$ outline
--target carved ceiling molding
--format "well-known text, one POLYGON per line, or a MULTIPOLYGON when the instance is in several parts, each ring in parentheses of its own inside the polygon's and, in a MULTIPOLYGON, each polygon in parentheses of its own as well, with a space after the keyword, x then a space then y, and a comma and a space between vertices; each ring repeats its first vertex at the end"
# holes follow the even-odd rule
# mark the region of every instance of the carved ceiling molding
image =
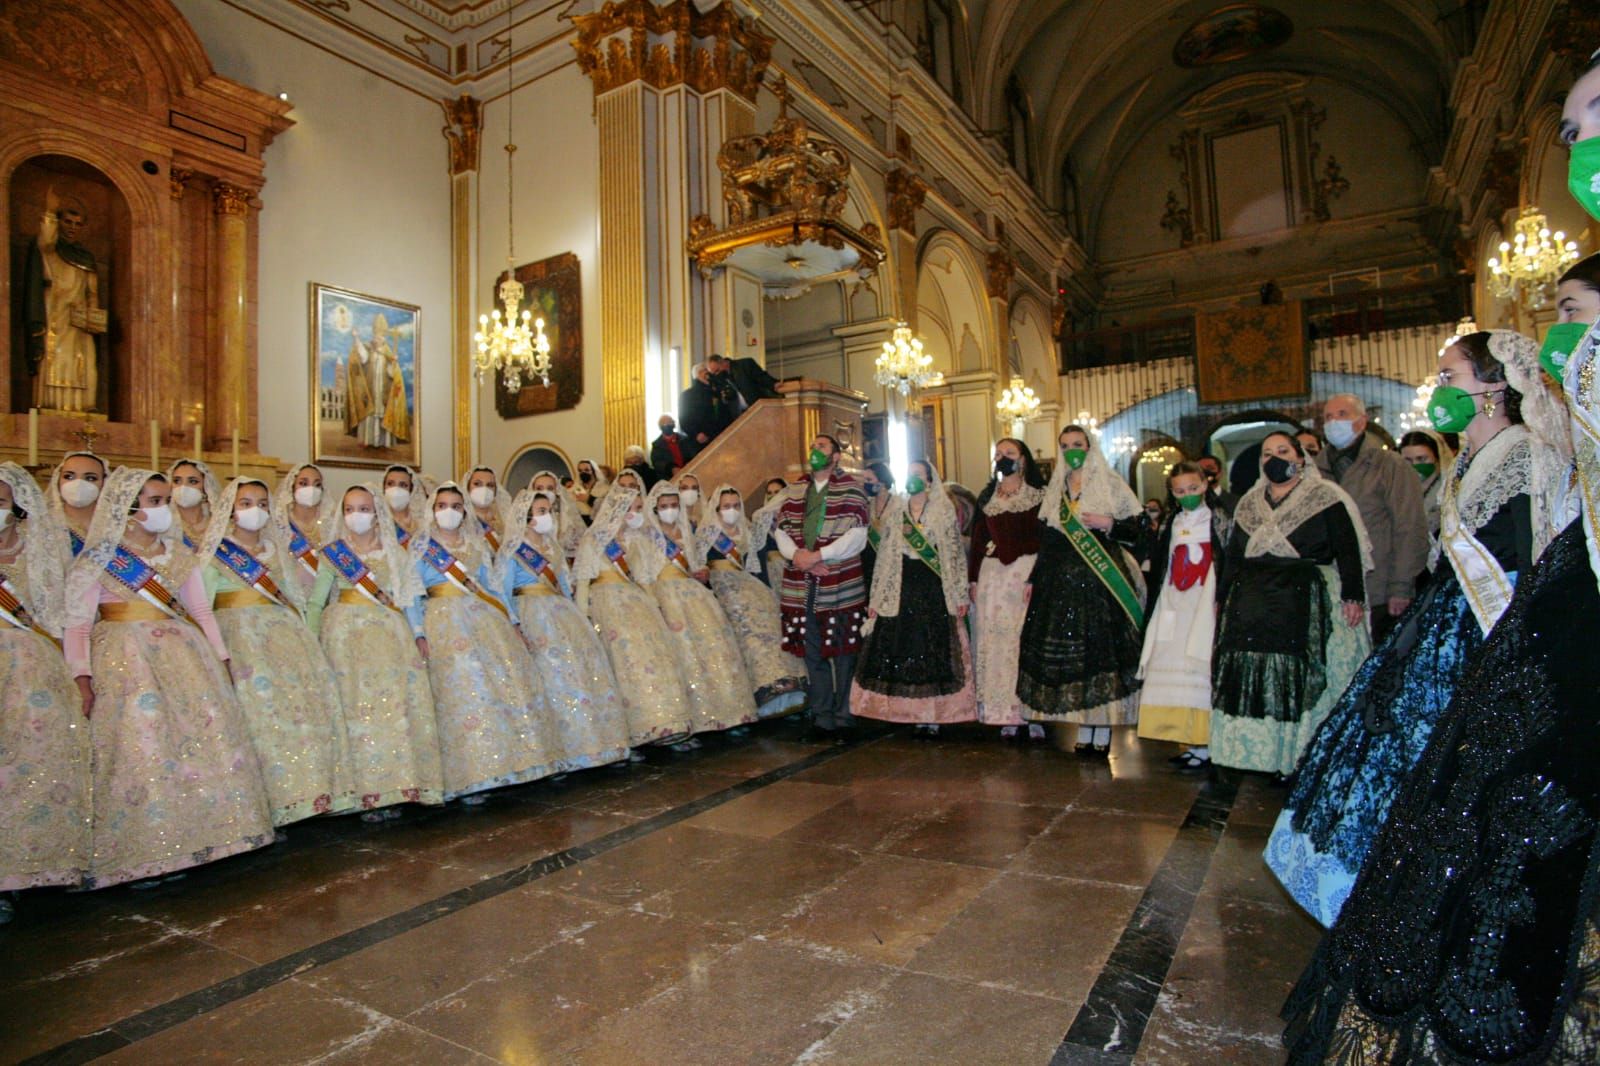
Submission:
POLYGON ((483 102, 464 92, 456 97, 439 101, 447 122, 441 131, 449 147, 449 173, 454 176, 479 170, 483 111, 483 102))
POLYGON ((885 184, 888 204, 887 223, 892 230, 899 230, 911 236, 916 236, 916 214, 923 204, 929 188, 928 184, 907 169, 897 167, 885 174, 885 184))
POLYGON ((682 84, 702 93, 729 88, 754 103, 775 40, 755 27, 754 21, 740 16, 728 0, 704 12, 689 0, 677 0, 661 7, 648 0, 609 0, 597 13, 572 17, 579 33, 574 43, 580 69, 591 78, 596 96, 638 80, 659 89, 682 84))

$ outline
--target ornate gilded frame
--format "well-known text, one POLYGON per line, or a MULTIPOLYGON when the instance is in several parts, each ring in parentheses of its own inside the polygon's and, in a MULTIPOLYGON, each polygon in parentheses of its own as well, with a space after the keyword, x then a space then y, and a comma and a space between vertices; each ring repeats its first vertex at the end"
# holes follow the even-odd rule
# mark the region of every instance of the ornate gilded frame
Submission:
MULTIPOLYGON (((309 366, 308 399, 311 461, 321 465, 363 468, 380 468, 396 462, 419 468, 421 460, 421 307, 413 304, 313 281, 308 284, 308 352, 309 366), (389 313, 399 320, 408 319, 411 337, 409 360, 398 350, 395 358, 404 378, 405 364, 409 361, 411 375, 409 393, 409 436, 405 444, 389 447, 376 447, 355 442, 347 443, 348 451, 331 448, 324 432, 322 377, 324 354, 321 344, 324 309, 331 313, 336 301, 358 301, 389 313)), ((359 335, 359 314, 351 329, 359 335)), ((365 317, 370 331, 371 312, 365 317)), ((347 444, 340 434, 337 443, 347 444)))

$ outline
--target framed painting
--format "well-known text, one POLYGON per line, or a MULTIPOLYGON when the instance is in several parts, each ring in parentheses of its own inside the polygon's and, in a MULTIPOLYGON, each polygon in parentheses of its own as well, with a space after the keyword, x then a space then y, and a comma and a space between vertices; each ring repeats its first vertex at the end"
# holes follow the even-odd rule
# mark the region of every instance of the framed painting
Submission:
POLYGON ((396 462, 418 467, 421 453, 417 400, 419 394, 420 307, 414 305, 314 282, 310 286, 310 316, 312 461, 321 464, 358 467, 382 467, 396 462))
MULTIPOLYGON (((514 276, 526 288, 523 307, 545 321, 545 333, 550 343, 551 369, 549 386, 535 378, 514 391, 507 388, 502 374, 495 374, 495 405, 498 415, 508 419, 575 408, 583 396, 583 346, 580 265, 576 254, 565 253, 516 267, 514 276)), ((494 280, 494 294, 505 277, 504 272, 494 280)))

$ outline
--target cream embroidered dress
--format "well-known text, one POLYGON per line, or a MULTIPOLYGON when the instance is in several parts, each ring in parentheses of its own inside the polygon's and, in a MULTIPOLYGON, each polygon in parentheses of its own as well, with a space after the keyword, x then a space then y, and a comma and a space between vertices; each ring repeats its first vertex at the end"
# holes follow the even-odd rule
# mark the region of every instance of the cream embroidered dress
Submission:
POLYGON ((636 560, 636 576, 654 593, 690 697, 693 733, 712 732, 755 722, 754 691, 733 631, 714 594, 691 575, 702 566, 687 519, 681 512, 672 530, 666 529, 653 510, 659 497, 678 493, 676 486, 663 481, 650 493, 645 506, 646 526, 627 534, 628 555, 636 560), (676 555, 670 553, 670 546, 677 546, 676 555))
POLYGON ((742 497, 738 521, 731 527, 721 521, 720 503, 725 494, 738 491, 724 483, 705 501, 705 518, 695 532, 697 551, 709 570, 709 584, 735 635, 754 690, 758 718, 774 717, 797 709, 806 703, 804 662, 781 648, 781 618, 773 592, 756 576, 761 562, 752 548, 751 525, 744 517, 742 497))
POLYGON ((254 751, 222 660, 229 654, 207 603, 198 566, 174 536, 159 542, 158 555, 142 557, 181 606, 181 619, 112 577, 109 572, 131 510, 152 471, 120 467, 107 481, 85 547, 68 576, 66 654, 74 676, 92 675, 95 699, 91 723, 93 782, 93 854, 86 882, 93 888, 155 877, 259 847, 274 840, 269 808, 254 751))
POLYGON ((637 747, 648 743, 679 740, 691 732, 691 711, 675 649, 653 595, 634 580, 637 560, 623 549, 619 538, 629 506, 638 494, 629 488, 616 487, 608 491, 580 548, 575 571, 577 602, 589 613, 612 665, 628 724, 630 745, 637 747))
POLYGON ((11 486, 15 504, 29 515, 17 530, 19 553, 9 560, 0 551, 0 574, 22 610, 0 616, 0 891, 78 883, 88 868, 90 853, 90 724, 82 717, 80 696, 54 638, 63 631, 62 588, 66 555, 65 536, 56 525, 32 476, 14 463, 0 464, 0 479, 11 486))
MULTIPOLYGON (((376 486, 367 486, 378 506, 379 547, 359 557, 378 586, 399 609, 378 604, 338 571, 325 556, 321 561, 317 581, 307 601, 307 621, 319 638, 333 672, 345 717, 349 741, 349 775, 362 809, 370 810, 405 802, 436 804, 443 802, 444 783, 434 706, 427 668, 415 644, 415 633, 402 608, 413 605, 423 592, 410 557, 397 543, 394 528, 376 486)), ((346 543, 342 514, 332 520, 330 543, 346 543)))
POLYGON ((353 810, 359 800, 350 778, 347 729, 332 668, 300 612, 304 600, 294 580, 295 561, 286 553, 284 534, 271 522, 260 531, 260 547, 254 552, 226 538, 235 535, 232 518, 237 491, 248 479, 234 479, 223 491, 198 550, 208 561, 202 576, 218 627, 231 653, 234 688, 261 770, 275 827, 321 814, 353 810), (218 554, 219 549, 229 553, 243 551, 266 568, 266 578, 279 593, 276 599, 247 583, 218 554))

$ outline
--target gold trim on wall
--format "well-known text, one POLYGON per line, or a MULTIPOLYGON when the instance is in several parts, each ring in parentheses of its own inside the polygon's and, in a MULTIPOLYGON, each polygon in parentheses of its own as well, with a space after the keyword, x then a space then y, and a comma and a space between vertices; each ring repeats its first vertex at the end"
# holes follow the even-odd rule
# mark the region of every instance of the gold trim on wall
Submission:
POLYGON ((604 451, 606 464, 618 469, 625 446, 639 442, 644 430, 644 370, 646 350, 646 311, 641 280, 645 278, 644 189, 643 83, 636 82, 601 96, 595 107, 599 134, 599 254, 604 451))
POLYGON ((452 331, 452 375, 453 411, 452 470, 464 470, 473 458, 473 431, 472 416, 474 383, 472 373, 473 304, 472 299, 472 209, 477 176, 475 171, 467 171, 451 176, 452 280, 452 303, 455 327, 452 331))

